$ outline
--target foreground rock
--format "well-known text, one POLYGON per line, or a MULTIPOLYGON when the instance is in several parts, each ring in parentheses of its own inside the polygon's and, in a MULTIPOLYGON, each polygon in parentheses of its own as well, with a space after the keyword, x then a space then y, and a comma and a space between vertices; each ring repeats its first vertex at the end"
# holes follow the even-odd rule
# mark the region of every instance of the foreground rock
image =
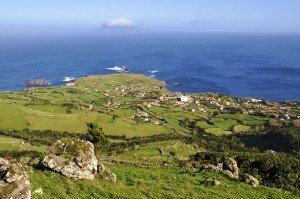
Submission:
POLYGON ((249 175, 245 180, 246 183, 252 185, 253 187, 257 187, 259 184, 259 180, 254 177, 251 175, 249 175))
POLYGON ((14 164, 5 159, 1 158, 0 159, 0 198, 3 199, 30 199, 31 197, 30 183, 28 179, 28 177, 25 171, 21 165, 19 164, 14 164))
POLYGON ((48 85, 48 81, 44 79, 31 79, 33 80, 29 80, 25 82, 26 86, 44 86, 48 85))
POLYGON ((97 172, 97 168, 98 162, 95 156, 94 151, 94 147, 92 143, 86 141, 76 140, 59 140, 53 144, 46 152, 46 156, 41 163, 47 168, 62 174, 69 178, 78 179, 94 179, 97 172))
POLYGON ((98 173, 100 177, 113 183, 117 182, 116 181, 116 175, 106 168, 96 159, 94 151, 94 145, 88 141, 78 140, 58 140, 47 150, 46 155, 41 164, 48 169, 58 172, 67 177, 75 179, 94 179, 98 173))

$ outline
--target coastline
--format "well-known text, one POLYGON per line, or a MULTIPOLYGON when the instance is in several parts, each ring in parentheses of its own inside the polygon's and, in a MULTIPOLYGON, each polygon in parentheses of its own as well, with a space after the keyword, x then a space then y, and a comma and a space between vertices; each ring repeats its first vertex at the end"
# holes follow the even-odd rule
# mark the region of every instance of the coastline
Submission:
MULTIPOLYGON (((174 92, 180 92, 185 93, 190 95, 203 94, 210 94, 208 93, 214 94, 227 95, 235 98, 248 99, 255 98, 260 99, 264 101, 267 101, 275 103, 296 102, 300 102, 300 100, 290 99, 286 99, 282 101, 270 100, 270 99, 255 97, 257 96, 251 96, 243 97, 232 95, 227 93, 211 92, 212 91, 204 92, 183 92, 182 90, 173 88, 171 87, 178 84, 176 83, 167 83, 163 80, 160 80, 160 79, 156 77, 152 77, 151 75, 147 75, 142 73, 133 73, 129 72, 131 73, 113 73, 97 74, 93 74, 82 76, 83 77, 74 78, 75 80, 76 81, 80 79, 91 78, 97 78, 113 76, 112 77, 131 76, 142 76, 147 77, 151 79, 159 81, 164 83, 164 87, 168 90, 174 92)), ((18 92, 26 90, 32 88, 46 88, 57 87, 66 86, 66 84, 70 81, 61 80, 63 81, 55 82, 48 82, 47 85, 27 86, 25 84, 21 83, 24 87, 19 89, 5 90, 0 91, 0 95, 1 93, 12 92, 18 92)))

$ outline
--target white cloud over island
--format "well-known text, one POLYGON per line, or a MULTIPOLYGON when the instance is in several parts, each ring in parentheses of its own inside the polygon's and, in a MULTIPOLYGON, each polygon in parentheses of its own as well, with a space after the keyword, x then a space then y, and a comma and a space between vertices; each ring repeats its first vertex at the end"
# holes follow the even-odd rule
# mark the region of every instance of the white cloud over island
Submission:
POLYGON ((103 24, 104 27, 120 27, 133 26, 136 24, 131 20, 123 18, 118 18, 116 19, 112 19, 106 20, 103 24))
POLYGON ((117 18, 115 19, 109 19, 105 21, 102 25, 102 30, 117 32, 127 32, 134 33, 145 32, 149 31, 148 29, 136 24, 135 22, 129 19, 123 18, 117 18))

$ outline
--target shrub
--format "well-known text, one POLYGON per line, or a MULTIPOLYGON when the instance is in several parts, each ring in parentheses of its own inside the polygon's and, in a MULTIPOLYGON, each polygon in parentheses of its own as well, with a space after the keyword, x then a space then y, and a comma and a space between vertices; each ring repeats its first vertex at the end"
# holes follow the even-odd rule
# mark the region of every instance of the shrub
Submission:
POLYGON ((95 144, 105 144, 105 146, 108 142, 104 135, 103 129, 100 127, 99 127, 97 123, 93 122, 89 123, 87 123, 88 130, 86 131, 88 131, 87 136, 87 140, 88 140, 95 144))

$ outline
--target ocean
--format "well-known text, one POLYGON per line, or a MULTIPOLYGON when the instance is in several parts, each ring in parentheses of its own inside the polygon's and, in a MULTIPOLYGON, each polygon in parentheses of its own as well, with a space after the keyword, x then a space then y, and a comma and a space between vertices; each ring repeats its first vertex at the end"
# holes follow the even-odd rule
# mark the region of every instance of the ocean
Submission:
POLYGON ((295 100, 300 100, 300 35, 237 34, 211 34, 189 33, 145 33, 141 34, 122 34, 106 35, 100 34, 74 35, 22 36, 0 36, 0 91, 14 90, 21 90, 26 87, 22 84, 27 80, 41 78, 47 79, 53 85, 63 85, 66 78, 75 78, 95 74, 104 74, 117 73, 117 71, 106 69, 116 66, 126 66, 134 73, 141 73, 166 82, 170 90, 189 93, 204 92, 214 92, 232 95, 238 97, 255 97, 274 101, 295 100))

